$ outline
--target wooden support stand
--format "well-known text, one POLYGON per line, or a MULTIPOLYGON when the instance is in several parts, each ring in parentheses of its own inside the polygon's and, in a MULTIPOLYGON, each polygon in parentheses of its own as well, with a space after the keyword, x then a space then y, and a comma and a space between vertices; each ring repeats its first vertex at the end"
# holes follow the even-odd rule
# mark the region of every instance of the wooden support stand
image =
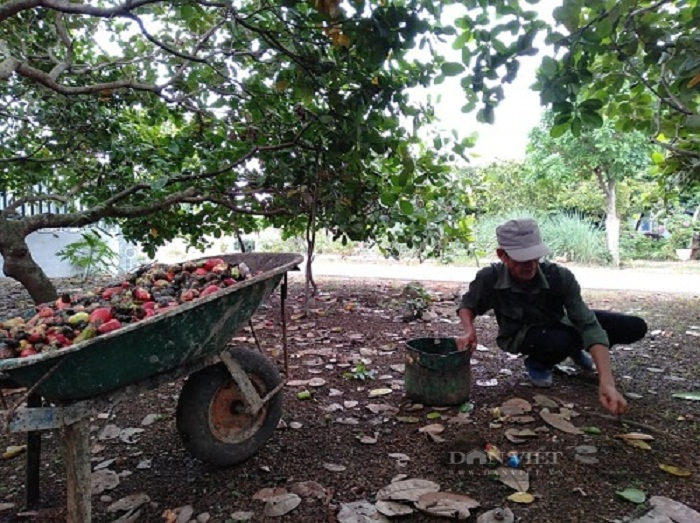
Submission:
POLYGON ((67 523, 83 523, 91 521, 91 476, 89 430, 89 418, 84 418, 63 428, 64 446, 67 480, 67 523))

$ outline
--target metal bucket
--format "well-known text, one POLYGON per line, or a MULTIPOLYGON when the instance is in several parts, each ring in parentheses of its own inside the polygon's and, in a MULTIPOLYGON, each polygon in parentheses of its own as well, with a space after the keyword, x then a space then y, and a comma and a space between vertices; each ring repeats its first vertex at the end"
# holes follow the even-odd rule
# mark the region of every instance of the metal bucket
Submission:
POLYGON ((470 351, 457 351, 455 338, 434 338, 417 338, 406 342, 405 381, 405 393, 413 401, 433 406, 445 406, 461 404, 469 399, 470 389, 470 351))

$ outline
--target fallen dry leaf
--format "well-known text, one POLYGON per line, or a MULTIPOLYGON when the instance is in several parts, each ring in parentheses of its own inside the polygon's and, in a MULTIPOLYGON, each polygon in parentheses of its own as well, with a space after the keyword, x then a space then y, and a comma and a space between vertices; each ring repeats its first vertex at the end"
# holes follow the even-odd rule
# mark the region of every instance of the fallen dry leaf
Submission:
POLYGON ((379 389, 374 389, 369 392, 369 396, 372 397, 376 397, 390 394, 392 393, 392 389, 388 388, 377 388, 379 389))
POLYGON ((507 467, 498 467, 495 472, 498 476, 498 478, 502 483, 519 492, 527 492, 529 489, 529 475, 526 470, 507 467))
POLYGON ((513 513, 510 509, 506 508, 496 508, 480 515, 477 519, 477 523, 513 523, 515 518, 513 513))
POLYGON ((119 477, 116 472, 107 469, 104 469, 93 472, 91 475, 91 491, 92 495, 99 494, 107 490, 111 490, 117 487, 120 482, 119 477))
POLYGON ((2 455, 2 459, 11 459, 20 455, 24 453, 27 449, 27 445, 19 445, 15 446, 8 446, 6 450, 2 455))
POLYGON ((267 499, 267 501, 263 511, 264 515, 271 517, 279 517, 284 515, 295 509, 301 502, 301 498, 297 495, 293 493, 285 493, 267 499))
POLYGON ((411 501, 417 501, 420 496, 429 492, 437 492, 440 488, 439 484, 432 481, 418 478, 412 478, 391 483, 378 491, 376 495, 376 500, 411 501))
POLYGON ((521 443, 527 441, 528 438, 533 438, 538 437, 537 433, 530 429, 522 429, 510 428, 505 431, 505 435, 508 440, 514 443, 521 443))
POLYGON ((377 404, 371 403, 366 405, 366 408, 371 412, 375 414, 380 414, 395 415, 399 412, 399 408, 386 404, 377 404))
POLYGON ((366 435, 362 435, 358 437, 358 440, 363 444, 376 444, 378 440, 378 434, 376 431, 372 436, 366 435))
POLYGON ((559 403, 553 399, 548 396, 539 394, 533 396, 533 400, 539 406, 545 408, 559 408, 559 403))
POLYGON ((103 429, 99 432, 98 437, 99 440, 108 440, 115 439, 119 437, 121 433, 121 429, 117 426, 113 424, 108 424, 103 427, 103 429))
POLYGON ((543 408, 540 412, 542 419, 551 426, 566 433, 577 435, 585 434, 582 430, 576 427, 568 421, 562 418, 561 414, 553 413, 547 408, 543 408))
POLYGON ((312 497, 320 499, 325 499, 329 493, 322 485, 315 481, 301 481, 293 484, 289 486, 289 491, 303 498, 312 497))
POLYGON ((630 432, 632 433, 620 434, 616 435, 613 437, 629 440, 651 441, 655 439, 653 436, 644 433, 636 432, 630 432))
POLYGON ((158 414, 148 414, 142 419, 141 424, 143 426, 149 426, 162 418, 162 416, 158 414))
POLYGON ((341 503, 339 512, 336 517, 338 523, 390 523, 390 520, 377 511, 376 507, 367 500, 360 500, 355 502, 345 503, 341 503))
POLYGON ((243 521, 241 522, 249 521, 253 518, 255 513, 250 511, 238 511, 231 514, 230 517, 233 521, 243 521))
POLYGON ((430 424, 425 426, 418 429, 419 432, 423 433, 427 433, 435 435, 444 432, 445 428, 443 424, 434 423, 436 424, 430 424))
POLYGON ((252 497, 253 500, 258 500, 266 502, 270 498, 288 493, 286 489, 282 487, 266 487, 257 491, 252 497))
POLYGON ((144 493, 136 493, 124 497, 109 505, 106 510, 111 513, 122 511, 131 511, 150 501, 150 497, 144 493))
POLYGON ((505 401, 500 407, 501 414, 508 417, 515 416, 519 416, 531 411, 533 406, 526 400, 522 398, 514 397, 516 398, 511 398, 505 401))
POLYGON ((307 386, 310 380, 305 380, 300 379, 296 380, 290 380, 285 383, 286 386, 293 387, 307 386))
POLYGON ((533 495, 529 493, 525 492, 516 492, 507 497, 509 500, 517 503, 528 504, 532 503, 535 499, 533 495))
POLYGON ((409 515, 416 511, 410 506, 394 501, 379 500, 375 504, 375 508, 379 513, 391 518, 409 515))
POLYGON ((470 515, 470 509, 476 508, 480 506, 479 502, 469 496, 448 492, 431 492, 423 494, 419 497, 415 504, 418 509, 425 513, 441 517, 454 518, 461 520, 467 519, 470 515))
POLYGON ((651 450, 652 448, 646 441, 633 439, 624 439, 623 437, 623 441, 628 445, 632 447, 644 450, 651 450))
POLYGON ((691 471, 676 466, 663 464, 659 464, 659 468, 664 471, 670 474, 681 477, 686 477, 691 475, 691 471))
POLYGON ((133 444, 137 443, 141 436, 145 431, 145 429, 139 428, 126 428, 120 431, 119 437, 120 441, 129 444, 133 444))

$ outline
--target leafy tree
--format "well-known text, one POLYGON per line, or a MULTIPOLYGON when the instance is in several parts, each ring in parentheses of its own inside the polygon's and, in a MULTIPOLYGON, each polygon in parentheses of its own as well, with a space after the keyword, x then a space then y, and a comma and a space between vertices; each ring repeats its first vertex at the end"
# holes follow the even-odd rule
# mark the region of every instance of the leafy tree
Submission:
POLYGON ((572 133, 565 133, 557 137, 553 136, 549 117, 541 127, 533 130, 528 148, 528 162, 532 170, 540 177, 562 181, 572 187, 584 180, 591 180, 595 182, 604 201, 600 211, 604 212, 609 251, 615 264, 619 264, 620 213, 618 207, 618 188, 620 183, 650 176, 652 147, 642 133, 633 131, 624 133, 618 132, 610 122, 597 129, 582 131, 577 137, 572 133))
POLYGON ((391 205, 395 212, 404 216, 396 216, 390 214, 385 222, 386 229, 379 246, 386 255, 399 258, 401 246, 407 246, 421 261, 427 258, 441 258, 458 247, 469 248, 472 238, 473 211, 471 198, 470 181, 453 173, 442 180, 433 180, 416 186, 410 199, 395 193, 384 192, 381 197, 384 204, 391 205), (399 197, 398 208, 392 205, 399 197))
POLYGON ((565 0, 553 13, 557 26, 550 31, 547 40, 559 53, 559 58, 544 57, 538 72, 538 81, 535 87, 541 92, 542 103, 551 106, 555 116, 551 133, 556 137, 569 129, 577 138, 584 130, 602 127, 605 119, 613 121, 620 132, 641 131, 662 149, 654 154, 654 161, 662 167, 671 187, 700 184, 700 36, 697 31, 700 12, 698 1, 648 0, 629 1, 607 0, 588 2, 581 0, 565 0))
POLYGON ((432 107, 409 100, 408 90, 460 75, 472 110, 479 104, 479 119, 492 121, 493 109, 502 96, 501 82, 515 79, 520 56, 535 53, 531 43, 544 24, 515 0, 461 3, 455 26, 442 22, 442 8, 458 2, 405 0, 384 2, 309 0, 212 2, 192 0, 174 3, 163 0, 116 1, 97 5, 73 2, 10 0, 0 5, 0 188, 10 199, 0 214, 0 246, 5 274, 20 281, 37 302, 54 298, 54 287, 32 258, 24 238, 32 232, 45 227, 83 226, 103 220, 120 224, 127 239, 140 242, 149 252, 177 235, 198 243, 206 235, 255 230, 262 217, 291 231, 330 225, 339 237, 368 238, 385 230, 389 222, 408 215, 406 203, 416 189, 445 176, 444 162, 463 152, 469 143, 436 138, 441 146, 432 154, 419 151, 418 131, 433 119, 432 107), (436 49, 447 41, 462 52, 462 63, 447 61, 436 49), (24 204, 42 205, 43 211, 26 216, 18 214, 24 204))

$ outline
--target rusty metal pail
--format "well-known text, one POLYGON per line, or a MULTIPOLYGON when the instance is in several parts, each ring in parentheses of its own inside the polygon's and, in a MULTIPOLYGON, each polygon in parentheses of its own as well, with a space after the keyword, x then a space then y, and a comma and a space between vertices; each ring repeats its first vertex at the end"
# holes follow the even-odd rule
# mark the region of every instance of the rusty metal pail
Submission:
POLYGON ((430 338, 415 338, 406 342, 405 379, 405 390, 407 397, 416 402, 434 406, 447 406, 461 404, 469 399, 470 389, 470 351, 457 351, 455 338, 430 338))

